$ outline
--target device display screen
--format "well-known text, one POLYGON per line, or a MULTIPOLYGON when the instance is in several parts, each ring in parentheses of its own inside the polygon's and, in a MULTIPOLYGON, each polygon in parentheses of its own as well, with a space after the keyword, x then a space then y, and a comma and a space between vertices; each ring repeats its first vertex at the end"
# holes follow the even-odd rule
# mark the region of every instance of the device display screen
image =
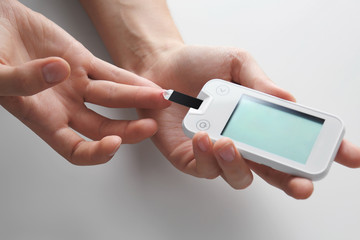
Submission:
POLYGON ((324 119, 319 118, 255 98, 247 95, 243 95, 221 134, 234 140, 292 160, 300 163, 305 164, 324 123, 324 119))

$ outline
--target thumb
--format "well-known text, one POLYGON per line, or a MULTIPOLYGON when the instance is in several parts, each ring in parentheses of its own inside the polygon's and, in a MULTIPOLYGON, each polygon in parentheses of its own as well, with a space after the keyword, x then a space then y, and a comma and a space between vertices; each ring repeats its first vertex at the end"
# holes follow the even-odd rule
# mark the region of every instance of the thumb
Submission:
POLYGON ((68 63, 64 60, 60 58, 54 57, 49 58, 41 59, 34 60, 15 67, 6 65, 0 65, 0 96, 27 96, 35 94, 53 86, 63 81, 69 77, 70 73, 70 67, 68 63))
POLYGON ((274 96, 280 98, 284 99, 289 101, 296 102, 296 100, 294 96, 292 94, 285 90, 279 87, 271 81, 269 80, 265 80, 267 81, 263 81, 257 84, 255 89, 274 96))

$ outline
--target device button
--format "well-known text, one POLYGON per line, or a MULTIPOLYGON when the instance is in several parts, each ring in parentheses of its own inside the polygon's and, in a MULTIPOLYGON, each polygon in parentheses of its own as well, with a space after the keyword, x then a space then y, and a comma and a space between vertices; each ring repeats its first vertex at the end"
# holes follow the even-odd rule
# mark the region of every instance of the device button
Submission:
POLYGON ((198 129, 202 131, 205 130, 206 130, 210 128, 210 122, 206 120, 200 120, 196 123, 198 124, 196 125, 198 129))
POLYGON ((230 91, 229 87, 225 85, 221 85, 216 88, 216 92, 218 95, 223 96, 227 95, 230 91))

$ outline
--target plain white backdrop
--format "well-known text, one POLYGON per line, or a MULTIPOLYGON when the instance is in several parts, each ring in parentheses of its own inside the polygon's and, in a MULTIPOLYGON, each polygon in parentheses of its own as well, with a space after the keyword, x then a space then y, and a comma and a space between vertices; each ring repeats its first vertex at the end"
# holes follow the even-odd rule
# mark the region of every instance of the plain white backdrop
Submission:
MULTIPOLYGON (((315 193, 306 201, 297 201, 265 183, 258 176, 247 190, 234 191, 220 179, 212 180, 197 179, 179 172, 162 156, 149 140, 135 145, 123 145, 111 162, 104 165, 91 167, 78 167, 70 164, 49 147, 38 137, 7 112, 0 107, 0 239, 15 240, 82 239, 86 240, 109 239, 154 239, 158 240, 209 239, 265 239, 269 240, 336 239, 359 239, 360 215, 360 169, 348 169, 335 163, 327 177, 315 184, 315 193)), ((346 138, 360 146, 360 94, 360 2, 355 0, 256 0, 184 0, 180 1, 168 0, 169 7, 185 41, 189 44, 240 47, 250 52, 274 82, 294 94, 300 103, 330 112, 341 117, 346 125, 346 138)), ((73 0, 21 0, 24 4, 50 18, 81 42, 97 56, 108 61, 112 61, 90 21, 78 2, 73 0)), ((137 118, 134 110, 107 109, 91 106, 103 114, 115 118, 137 118)))

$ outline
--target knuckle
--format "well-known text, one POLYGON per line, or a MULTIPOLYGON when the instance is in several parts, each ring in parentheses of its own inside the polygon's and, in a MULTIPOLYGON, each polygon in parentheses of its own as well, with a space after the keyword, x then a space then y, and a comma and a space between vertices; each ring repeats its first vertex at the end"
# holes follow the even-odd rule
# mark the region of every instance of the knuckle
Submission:
MULTIPOLYGON (((136 123, 130 120, 124 120, 122 124, 121 130, 119 135, 125 142, 129 143, 130 139, 131 141, 130 137, 133 133, 134 135, 134 128, 132 126, 133 124, 137 124, 136 123)), ((136 127, 135 125, 135 130, 139 130, 136 127)))
POLYGON ((27 75, 25 74, 24 73, 20 67, 15 67, 13 71, 14 71, 13 77, 14 76, 16 77, 13 79, 14 87, 18 93, 19 91, 19 93, 24 96, 28 96, 32 95, 36 93, 34 86, 36 86, 37 83, 35 81, 31 81, 27 75))
POLYGON ((83 145, 85 141, 84 140, 80 140, 73 146, 68 156, 65 156, 66 159, 72 164, 76 166, 80 166, 85 165, 82 163, 84 162, 79 159, 78 154, 79 148, 83 145))
POLYGON ((0 101, 1 105, 14 115, 20 120, 26 124, 30 122, 33 118, 33 108, 27 104, 27 97, 21 96, 11 96, 9 97, 1 97, 0 101))
POLYGON ((100 121, 97 131, 97 136, 94 136, 96 140, 99 140, 106 136, 108 134, 108 130, 110 123, 108 119, 102 118, 100 121))
POLYGON ((110 83, 106 89, 105 90, 106 94, 104 95, 105 101, 106 104, 110 105, 114 102, 116 97, 118 93, 118 86, 114 84, 110 83))
POLYGON ((240 73, 245 65, 251 61, 253 59, 251 55, 248 51, 241 49, 236 48, 232 48, 229 52, 229 59, 231 59, 231 69, 236 72, 234 73, 236 77, 236 73, 240 73))
POLYGON ((232 59, 238 62, 243 63, 247 62, 248 60, 252 59, 252 55, 246 50, 237 48, 231 48, 233 49, 229 52, 231 53, 230 55, 232 59))
POLYGON ((142 102, 141 99, 141 95, 142 91, 140 90, 142 90, 140 86, 135 86, 134 92, 133 95, 133 106, 135 106, 138 104, 136 103, 140 103, 142 102))

